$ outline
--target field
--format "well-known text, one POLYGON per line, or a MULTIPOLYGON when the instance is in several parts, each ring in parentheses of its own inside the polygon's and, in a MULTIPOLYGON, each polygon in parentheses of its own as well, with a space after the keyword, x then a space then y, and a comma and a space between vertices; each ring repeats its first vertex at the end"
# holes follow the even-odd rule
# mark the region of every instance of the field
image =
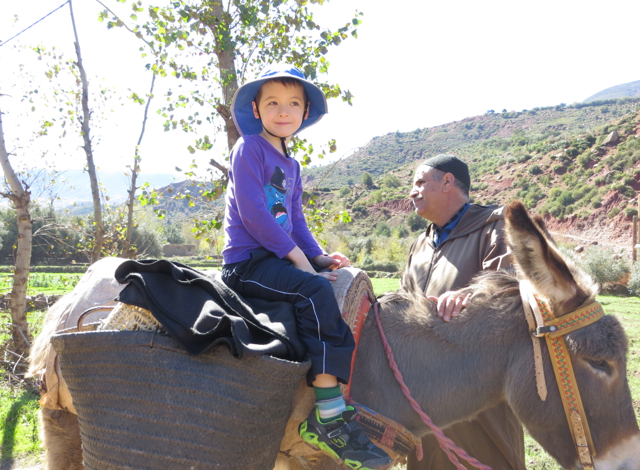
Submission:
MULTIPOLYGON (((0 470, 14 470, 30 468, 41 460, 41 454, 37 415, 39 409, 38 396, 33 383, 18 385, 10 379, 11 371, 4 366, 0 370, 0 470)), ((598 300, 603 304, 606 312, 617 316, 624 326, 629 337, 628 370, 628 379, 631 390, 636 418, 640 417, 640 298, 630 297, 599 296, 598 300)), ((525 435, 526 464, 529 470, 561 470, 554 460, 549 457, 533 439, 525 435)), ((51 289, 50 293, 57 293, 69 292, 71 284, 77 283, 78 276, 74 274, 43 274, 36 277, 35 282, 45 284, 47 288, 54 284, 58 286, 58 290, 51 289)), ((371 279, 376 295, 395 290, 399 287, 399 279, 371 279)), ((29 312, 29 323, 34 332, 37 332, 44 316, 44 312, 29 312)), ((5 341, 7 336, 1 337, 4 330, 0 329, 0 341, 5 341)), ((7 312, 0 314, 3 324, 7 312)), ((37 288, 33 293, 42 291, 37 288)), ((405 468, 399 465, 398 470, 405 468)))
MULTIPOLYGON (((29 275, 28 294, 32 296, 41 293, 46 295, 57 294, 63 294, 71 291, 78 282, 82 274, 78 273, 32 273, 29 275)), ((6 274, 0 274, 0 295, 10 292, 12 283, 11 277, 6 274)))

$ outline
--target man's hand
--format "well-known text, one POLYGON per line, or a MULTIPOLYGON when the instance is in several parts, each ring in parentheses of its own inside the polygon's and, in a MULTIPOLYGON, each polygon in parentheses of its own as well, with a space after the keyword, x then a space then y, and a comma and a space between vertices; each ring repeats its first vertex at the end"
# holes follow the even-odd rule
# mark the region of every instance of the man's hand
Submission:
POLYGON ((467 306, 472 294, 472 293, 465 289, 466 290, 453 291, 449 291, 442 294, 438 297, 432 296, 428 296, 429 299, 437 302, 437 315, 442 318, 445 322, 449 322, 453 317, 457 317, 462 309, 467 306))

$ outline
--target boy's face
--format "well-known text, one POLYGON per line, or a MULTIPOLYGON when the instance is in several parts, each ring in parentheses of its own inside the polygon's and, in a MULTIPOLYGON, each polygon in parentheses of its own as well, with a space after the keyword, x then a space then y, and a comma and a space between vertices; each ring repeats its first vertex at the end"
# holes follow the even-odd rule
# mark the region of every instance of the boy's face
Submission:
MULTIPOLYGON (((308 107, 305 113, 305 96, 303 86, 298 84, 287 86, 277 82, 269 81, 262 85, 260 92, 260 98, 257 108, 254 100, 253 107, 255 117, 262 120, 263 126, 271 133, 278 137, 289 137, 300 128, 303 120, 307 118, 308 114, 308 107)), ((275 145, 280 146, 279 140, 263 131, 262 136, 270 142, 275 139, 275 145)))

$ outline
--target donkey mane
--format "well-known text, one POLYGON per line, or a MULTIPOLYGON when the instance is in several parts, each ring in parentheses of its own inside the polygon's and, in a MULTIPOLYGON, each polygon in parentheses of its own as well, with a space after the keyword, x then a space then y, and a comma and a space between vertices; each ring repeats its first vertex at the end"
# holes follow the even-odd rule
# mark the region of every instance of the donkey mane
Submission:
POLYGON ((408 344, 412 344, 412 338, 435 340, 457 345, 465 349, 471 344, 477 344, 486 338, 493 342, 500 341, 500 337, 515 329, 524 328, 524 318, 522 311, 517 279, 513 273, 506 271, 486 271, 476 275, 468 289, 473 295, 468 307, 464 308, 457 318, 453 319, 450 326, 436 315, 436 303, 418 292, 407 292, 402 289, 379 298, 381 313, 385 320, 385 329, 395 330, 402 333, 408 344), (521 322, 512 320, 521 315, 521 322))

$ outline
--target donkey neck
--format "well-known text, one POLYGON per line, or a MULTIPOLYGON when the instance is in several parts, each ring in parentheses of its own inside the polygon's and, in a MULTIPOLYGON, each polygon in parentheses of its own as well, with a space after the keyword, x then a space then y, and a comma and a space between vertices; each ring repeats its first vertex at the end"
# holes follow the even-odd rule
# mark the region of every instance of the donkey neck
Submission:
MULTIPOLYGON (((525 320, 515 321, 512 313, 516 300, 502 300, 498 309, 496 303, 484 302, 473 303, 456 319, 447 324, 436 316, 433 303, 414 297, 390 296, 381 300, 381 321, 399 367, 412 394, 424 410, 439 427, 472 417, 479 412, 505 400, 505 378, 518 345, 519 337, 527 334, 525 320), (521 322, 523 328, 521 334, 516 333, 521 322)), ((403 424, 415 434, 424 434, 428 429, 408 404, 389 367, 373 315, 369 315, 362 335, 352 381, 352 395, 354 399, 403 424)))

